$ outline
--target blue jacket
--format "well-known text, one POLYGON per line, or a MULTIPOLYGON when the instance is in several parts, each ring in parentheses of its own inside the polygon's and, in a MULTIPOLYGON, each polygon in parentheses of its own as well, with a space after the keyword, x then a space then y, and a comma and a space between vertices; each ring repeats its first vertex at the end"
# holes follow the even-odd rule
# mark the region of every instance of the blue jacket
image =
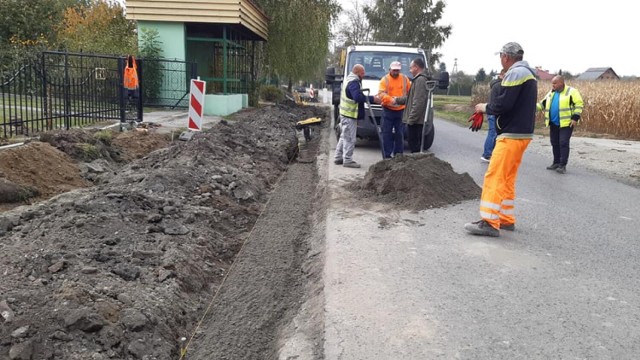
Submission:
MULTIPOLYGON (((358 114, 357 121, 365 118, 364 104, 367 100, 367 96, 362 93, 361 88, 361 81, 350 81, 347 85, 346 92, 346 96, 358 103, 358 114)), ((374 102, 374 96, 368 96, 369 102, 372 103, 374 102)))

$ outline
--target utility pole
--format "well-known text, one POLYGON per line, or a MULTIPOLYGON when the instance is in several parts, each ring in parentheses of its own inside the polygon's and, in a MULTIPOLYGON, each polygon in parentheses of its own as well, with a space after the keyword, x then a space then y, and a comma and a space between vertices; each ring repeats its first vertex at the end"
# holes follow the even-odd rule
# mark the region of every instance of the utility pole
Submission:
MULTIPOLYGON (((451 74, 450 81, 452 85, 455 83, 457 91, 459 97, 460 95, 460 89, 457 83, 457 77, 458 72, 457 63, 458 58, 454 58, 454 63, 451 74)), ((449 95, 450 90, 453 86, 449 86, 447 90, 447 95, 449 95)))

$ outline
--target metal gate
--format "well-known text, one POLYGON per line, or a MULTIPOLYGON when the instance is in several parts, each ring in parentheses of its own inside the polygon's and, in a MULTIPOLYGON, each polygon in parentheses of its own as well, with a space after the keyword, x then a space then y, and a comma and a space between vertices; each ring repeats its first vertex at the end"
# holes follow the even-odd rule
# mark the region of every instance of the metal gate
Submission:
POLYGON ((118 120, 122 122, 139 122, 143 120, 143 106, 184 106, 190 79, 196 76, 195 64, 171 60, 151 59, 147 60, 151 79, 145 79, 145 61, 138 59, 137 65, 140 88, 134 91, 124 89, 123 80, 126 57, 76 53, 43 52, 39 59, 23 64, 15 71, 0 73, 0 139, 20 135, 30 136, 46 130, 86 126, 93 123, 118 120), (145 86, 153 86, 152 91, 145 91, 145 86))

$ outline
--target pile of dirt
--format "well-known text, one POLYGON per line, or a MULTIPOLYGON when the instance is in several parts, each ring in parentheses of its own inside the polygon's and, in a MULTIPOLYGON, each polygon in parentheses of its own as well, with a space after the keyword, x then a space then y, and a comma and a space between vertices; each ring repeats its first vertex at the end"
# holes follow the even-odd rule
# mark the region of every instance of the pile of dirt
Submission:
POLYGON ((358 191, 362 197, 386 203, 390 203, 401 208, 416 211, 458 203, 464 200, 475 199, 479 198, 481 190, 468 173, 459 174, 454 172, 450 164, 439 159, 430 153, 406 155, 379 162, 371 166, 364 178, 347 185, 350 189, 358 191))
POLYGON ((144 131, 114 132, 107 130, 70 129, 45 132, 40 137, 40 141, 30 141, 24 145, 0 151, 0 210, 5 210, 21 205, 35 203, 74 189, 92 186, 98 175, 132 160, 139 158, 159 148, 167 146, 170 141, 168 135, 144 131))
MULTIPOLYGON (((73 178, 78 189, 31 206, 19 207, 0 214, 0 267, 3 277, 0 287, 0 357, 15 359, 177 359, 184 344, 180 339, 192 333, 244 241, 249 235, 273 188, 296 154, 299 140, 294 127, 296 121, 313 116, 327 117, 326 110, 310 107, 292 107, 279 105, 245 112, 232 121, 222 121, 206 132, 197 133, 189 142, 175 142, 146 155, 144 150, 128 152, 117 146, 144 147, 134 143, 146 135, 126 135, 136 138, 104 140, 103 136, 90 136, 69 133, 44 138, 56 145, 33 142, 30 148, 49 151, 32 155, 43 162, 19 162, 23 174, 36 173, 41 180, 60 173, 53 183, 66 184, 73 178), (100 154, 88 163, 86 153, 100 154), (145 156, 128 164, 122 160, 145 156), (75 166, 52 171, 63 164, 75 166)), ((298 299, 290 299, 285 308, 298 306, 298 299)), ((163 142, 155 138, 148 150, 163 142)), ((48 189, 34 181, 35 190, 48 189)), ((24 185, 24 180, 15 180, 16 185, 24 185)))
POLYGON ((9 183, 18 185, 14 190, 8 189, 4 192, 0 191, 0 202, 14 202, 25 201, 34 196, 41 198, 46 198, 78 188, 90 186, 89 182, 80 175, 79 167, 74 160, 64 153, 47 143, 41 142, 31 142, 22 146, 0 151, 0 177, 9 183), (29 193, 21 193, 25 188, 34 189, 29 193))

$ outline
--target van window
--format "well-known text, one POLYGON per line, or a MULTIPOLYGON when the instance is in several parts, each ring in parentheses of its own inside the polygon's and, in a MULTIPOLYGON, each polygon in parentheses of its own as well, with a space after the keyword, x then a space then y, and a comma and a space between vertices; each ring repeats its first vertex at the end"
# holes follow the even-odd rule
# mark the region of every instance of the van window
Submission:
POLYGON ((362 51, 353 51, 349 54, 349 58, 347 66, 347 71, 350 71, 355 64, 362 64, 365 69, 365 78, 370 79, 380 79, 389 72, 390 64, 395 61, 399 61, 402 65, 402 73, 410 78, 412 78, 409 68, 410 63, 415 57, 425 57, 421 54, 413 53, 394 52, 362 51))

